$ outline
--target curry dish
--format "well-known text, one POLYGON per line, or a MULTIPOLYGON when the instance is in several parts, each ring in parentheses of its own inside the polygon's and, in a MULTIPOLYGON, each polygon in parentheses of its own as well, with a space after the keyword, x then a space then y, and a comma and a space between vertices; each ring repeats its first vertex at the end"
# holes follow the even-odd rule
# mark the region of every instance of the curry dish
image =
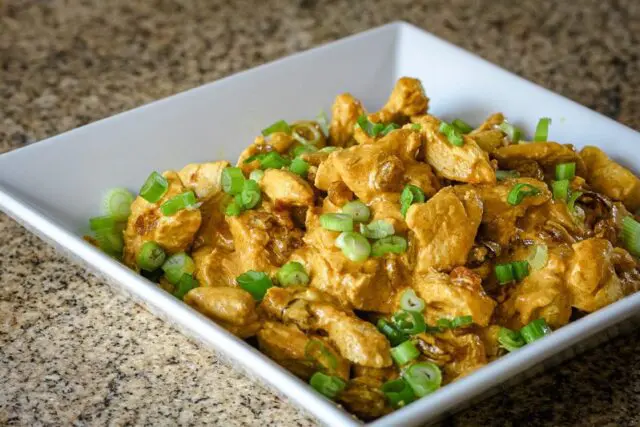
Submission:
POLYGON ((429 101, 419 79, 399 78, 385 106, 371 114, 348 92, 336 97, 329 122, 324 115, 313 121, 277 122, 267 128, 243 152, 234 167, 227 160, 187 165, 179 171, 153 172, 136 197, 122 189, 112 189, 105 200, 106 215, 90 219, 95 236, 88 239, 231 332, 249 343, 361 419, 370 420, 384 415, 470 373, 497 358, 640 289, 637 257, 640 253, 640 226, 633 215, 640 207, 640 179, 594 146, 577 151, 572 145, 549 141, 551 119, 542 118, 531 141, 499 112, 475 128, 458 119, 447 122, 428 113, 429 101))

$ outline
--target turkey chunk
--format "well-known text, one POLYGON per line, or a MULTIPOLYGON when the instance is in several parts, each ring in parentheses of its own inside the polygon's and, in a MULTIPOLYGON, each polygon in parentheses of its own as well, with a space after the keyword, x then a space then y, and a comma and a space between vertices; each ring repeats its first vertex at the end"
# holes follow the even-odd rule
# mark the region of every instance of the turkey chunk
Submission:
POLYGON ((336 98, 332 107, 332 113, 329 131, 332 145, 342 147, 351 145, 355 126, 359 117, 364 114, 364 109, 361 103, 350 94, 346 93, 340 95, 336 98))
POLYGON ((199 209, 183 209, 170 216, 164 216, 160 210, 160 206, 172 197, 187 191, 176 172, 170 171, 163 173, 169 184, 166 194, 156 203, 149 203, 139 195, 131 205, 131 211, 124 234, 124 240, 125 244, 123 258, 124 263, 133 269, 138 270, 136 259, 139 249, 145 241, 153 241, 160 245, 165 251, 171 254, 185 251, 192 243, 201 223, 201 213, 199 209))
POLYGON ((267 169, 264 175, 260 182, 260 186, 265 195, 278 206, 282 205, 287 206, 313 206, 314 196, 313 190, 309 183, 296 174, 285 170, 273 169, 267 169))
POLYGON ((228 330, 235 335, 243 338, 247 338, 254 335, 260 327, 253 297, 247 292, 239 288, 223 287, 199 287, 189 291, 185 296, 184 301, 191 306, 203 314, 217 322, 221 326, 228 330))
POLYGON ((407 224, 413 235, 412 243, 415 247, 416 253, 415 272, 420 273, 425 273, 433 269, 447 271, 466 263, 469 252, 473 245, 483 212, 482 203, 476 191, 471 188, 462 188, 448 187, 441 190, 425 203, 412 205, 407 212, 407 224))
POLYGON ((588 146, 583 149, 579 154, 584 161, 587 171, 586 177, 589 184, 596 190, 615 200, 623 202, 630 210, 634 211, 640 208, 640 180, 633 173, 609 158, 603 151, 596 147, 588 146))

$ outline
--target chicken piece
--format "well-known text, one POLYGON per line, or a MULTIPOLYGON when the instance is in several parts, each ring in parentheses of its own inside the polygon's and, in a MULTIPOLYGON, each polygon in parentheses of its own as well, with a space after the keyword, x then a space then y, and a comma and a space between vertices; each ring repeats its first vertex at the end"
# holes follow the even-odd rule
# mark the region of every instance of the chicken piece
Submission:
POLYGON ((487 295, 482 286, 482 279, 470 270, 464 267, 457 267, 449 275, 432 271, 422 274, 416 275, 413 282, 413 287, 419 297, 425 301, 426 305, 424 312, 427 323, 434 324, 441 318, 451 319, 455 317, 471 315, 475 324, 485 327, 489 324, 496 302, 487 295))
POLYGON ((420 133, 404 129, 400 129, 390 133, 373 144, 360 145, 332 153, 319 167, 315 179, 315 186, 322 190, 327 191, 334 182, 341 181, 360 199, 366 203, 382 193, 400 192, 405 184, 411 182, 419 186, 429 196, 434 194, 439 187, 439 183, 428 165, 419 162, 415 159, 421 144, 422 138, 420 133))
POLYGON ((206 246, 202 246, 191 253, 195 266, 194 276, 202 286, 209 287, 230 286, 231 287, 236 286, 235 278, 246 271, 241 268, 241 263, 238 259, 238 254, 234 252, 230 252, 217 247, 206 246))
POLYGON ((506 141, 504 132, 496 128, 505 121, 504 117, 502 113, 497 113, 488 117, 480 126, 469 133, 468 136, 474 140, 478 146, 488 153, 493 153, 498 148, 505 145, 506 141))
POLYGON ((313 206, 314 202, 314 193, 311 185, 299 176, 287 170, 273 169, 267 169, 263 177, 260 182, 260 186, 265 195, 277 206, 313 206))
POLYGON ((160 206, 169 199, 186 191, 177 173, 173 171, 167 171, 162 175, 167 179, 169 186, 164 196, 157 203, 150 203, 138 195, 131 206, 131 211, 124 234, 124 249, 123 260, 125 264, 134 270, 138 270, 136 259, 138 252, 143 243, 147 241, 154 241, 170 254, 184 251, 190 246, 201 223, 201 213, 199 209, 183 209, 170 216, 164 216, 160 210, 160 206))
POLYGON ((268 140, 263 136, 256 137, 253 144, 246 148, 240 155, 236 166, 241 168, 246 176, 253 170, 258 169, 260 164, 258 160, 247 162, 249 158, 258 154, 274 151, 281 154, 286 154, 298 142, 290 135, 283 132, 275 132, 269 135, 268 140))
POLYGON ((488 361, 491 361, 495 359, 500 355, 502 351, 498 340, 499 332, 502 326, 496 325, 489 325, 489 326, 480 328, 476 328, 475 331, 482 341, 485 349, 486 356, 488 361))
POLYGON ((571 145, 564 145, 554 142, 527 142, 529 143, 514 144, 499 148, 492 154, 498 161, 501 169, 517 169, 522 162, 535 161, 547 171, 553 171, 556 165, 561 163, 576 162, 576 174, 584 177, 585 169, 584 163, 579 154, 575 151, 571 145))
POLYGON ((287 211, 277 211, 269 212, 261 210, 248 210, 237 216, 230 216, 226 217, 234 241, 235 251, 239 254, 238 259, 243 271, 254 270, 272 274, 289 259, 290 254, 296 249, 302 246, 302 231, 296 227, 287 211))
POLYGON ((408 117, 419 115, 426 114, 429 106, 429 99, 426 95, 422 83, 418 79, 406 77, 402 77, 396 83, 388 100, 382 109, 389 113, 393 114, 393 119, 389 121, 400 122, 406 121, 408 117))
POLYGON ((200 210, 202 218, 201 225, 195 237, 193 244, 193 249, 197 249, 203 246, 210 246, 224 249, 227 251, 233 251, 233 243, 232 236, 225 218, 225 209, 233 197, 223 192, 218 192, 203 201, 200 210))
POLYGON ((193 190, 198 198, 203 200, 222 192, 222 172, 225 168, 230 166, 229 162, 225 161, 216 161, 218 162, 198 163, 189 164, 182 168, 178 173, 183 184, 187 189, 193 190))
POLYGON ((517 219, 523 216, 530 207, 541 205, 551 199, 551 193, 545 183, 531 178, 519 178, 502 182, 494 186, 479 186, 475 187, 483 205, 483 211, 481 233, 487 240, 495 242, 505 247, 517 233, 516 224, 517 219), (521 203, 515 206, 511 205, 507 202, 508 193, 518 184, 527 184, 541 191, 538 195, 525 197, 521 203))
POLYGON ((383 382, 378 379, 369 377, 359 377, 353 379, 348 382, 346 388, 338 395, 337 400, 340 403, 351 413, 363 420, 372 420, 394 411, 388 403, 381 389, 383 382))
POLYGON ((352 362, 360 365, 378 368, 386 367, 391 365, 389 341, 377 330, 374 325, 358 318, 350 311, 329 302, 333 299, 320 291, 304 288, 283 288, 273 287, 268 290, 260 307, 269 315, 285 323, 293 323, 304 331, 319 332, 326 335, 330 341, 338 350, 343 357, 352 362))
POLYGON ((400 193, 383 193, 371 200, 369 206, 371 213, 371 221, 379 220, 383 220, 393 225, 394 229, 396 233, 403 233, 407 231, 407 226, 404 217, 401 212, 400 197, 400 193))
POLYGON ((332 145, 342 147, 351 145, 355 126, 359 117, 365 113, 364 109, 361 103, 350 94, 346 93, 340 95, 336 98, 332 107, 332 113, 329 132, 332 145))
POLYGON ((441 190, 425 203, 412 205, 407 212, 406 222, 413 235, 412 243, 416 249, 415 273, 426 273, 433 269, 447 271, 466 263, 469 252, 472 248, 483 213, 482 203, 476 191, 471 188, 464 188, 448 187, 441 190))
POLYGON ((450 143, 445 135, 439 131, 440 122, 429 116, 412 117, 413 122, 421 125, 425 137, 425 146, 426 160, 438 174, 450 180, 475 184, 492 184, 496 182, 495 172, 489 160, 488 154, 480 148, 473 138, 463 134, 464 144, 461 146, 456 146, 450 143))
POLYGON ((189 291, 184 298, 184 302, 191 306, 223 327, 235 335, 244 339, 254 335, 260 327, 258 316, 256 311, 255 302, 251 294, 239 288, 223 287, 198 287, 189 291))
POLYGON ((554 242, 572 244, 578 239, 585 237, 588 233, 584 226, 569 210, 566 203, 550 199, 545 203, 539 206, 533 206, 528 209, 524 215, 518 222, 519 227, 521 230, 519 234, 520 239, 526 241, 549 242, 554 242))
POLYGON ((506 288, 507 294, 506 300, 498 306, 498 316, 504 325, 512 329, 519 329, 530 322, 543 317, 552 328, 558 328, 568 323, 571 315, 571 294, 565 285, 566 261, 568 257, 566 249, 561 246, 549 249, 547 264, 541 270, 532 270, 529 275, 516 285, 506 288))
POLYGON ((331 184, 327 190, 327 198, 324 200, 329 200, 333 205, 338 206, 343 206, 354 198, 354 194, 349 189, 342 181, 336 181, 331 184))
POLYGON ((368 377, 377 379, 384 383, 398 378, 400 373, 398 368, 394 365, 384 368, 374 368, 357 365, 352 365, 352 378, 364 377, 368 377))
POLYGON ((341 357, 325 338, 318 336, 307 337, 296 325, 285 325, 278 322, 266 321, 257 333, 257 337, 260 350, 276 362, 304 380, 308 380, 317 370, 327 370, 345 380, 349 380, 350 363, 341 357), (322 357, 318 360, 314 359, 311 351, 312 347, 311 340, 315 340, 322 344, 323 350, 330 354, 331 360, 322 357), (331 361, 335 361, 335 366, 325 366, 325 364, 333 365, 331 361))
POLYGON ((635 211, 640 209, 640 180, 630 171, 609 158, 603 151, 596 147, 591 146, 587 146, 579 153, 586 166, 587 171, 586 175, 588 183, 597 191, 604 194, 614 200, 623 202, 630 210, 635 211))
POLYGON ((470 135, 476 135, 480 133, 496 129, 496 127, 505 122, 505 116, 501 113, 495 113, 491 115, 480 125, 477 128, 470 132, 470 135))
POLYGON ((416 347, 419 349, 426 359, 438 365, 441 369, 443 373, 443 383, 447 384, 461 377, 469 374, 475 370, 487 364, 486 352, 483 342, 478 335, 469 332, 451 331, 446 331, 437 335, 423 334, 418 334, 415 338, 416 347))
POLYGON ((621 299, 624 295, 621 282, 616 273, 613 261, 614 248, 609 241, 604 239, 593 238, 581 241, 572 245, 574 253, 570 261, 566 276, 566 284, 572 296, 572 305, 577 309, 588 312, 592 312, 621 299))

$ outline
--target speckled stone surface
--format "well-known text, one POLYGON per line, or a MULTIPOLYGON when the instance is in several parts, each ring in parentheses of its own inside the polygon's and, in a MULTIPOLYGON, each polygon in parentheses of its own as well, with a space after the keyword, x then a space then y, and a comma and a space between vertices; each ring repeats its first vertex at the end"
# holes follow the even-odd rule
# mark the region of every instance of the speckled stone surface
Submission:
MULTIPOLYGON (((407 20, 511 70, 636 129, 640 129, 640 1, 486 1, 458 0, 357 2, 347 1, 132 1, 128 0, 92 1, 0 0, 0 154, 104 117, 259 64, 396 19, 407 20)), ((291 404, 218 360, 215 354, 195 344, 82 269, 75 266, 6 216, 0 213, 0 425, 209 425, 312 426, 314 421, 291 404)), ((446 426, 575 426, 627 426, 640 424, 640 332, 609 342, 526 383, 499 394, 443 422, 446 426)))

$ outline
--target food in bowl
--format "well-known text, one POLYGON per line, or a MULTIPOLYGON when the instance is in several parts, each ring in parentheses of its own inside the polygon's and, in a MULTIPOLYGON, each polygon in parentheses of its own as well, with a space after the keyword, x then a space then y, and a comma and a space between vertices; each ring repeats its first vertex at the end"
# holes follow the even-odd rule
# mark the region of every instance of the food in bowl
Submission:
POLYGON ((372 420, 410 403, 510 352, 515 351, 578 318, 639 290, 640 225, 633 214, 640 208, 640 179, 593 146, 581 150, 549 140, 551 119, 541 118, 531 142, 499 112, 475 128, 459 118, 448 122, 428 114, 429 101, 418 79, 400 78, 383 108, 371 114, 350 94, 340 94, 333 104, 330 122, 326 117, 289 123, 281 120, 264 129, 233 165, 223 160, 187 165, 179 171, 152 172, 136 197, 121 187, 109 191, 104 200, 105 215, 89 220, 94 234, 87 239, 270 357, 363 420, 372 420))

